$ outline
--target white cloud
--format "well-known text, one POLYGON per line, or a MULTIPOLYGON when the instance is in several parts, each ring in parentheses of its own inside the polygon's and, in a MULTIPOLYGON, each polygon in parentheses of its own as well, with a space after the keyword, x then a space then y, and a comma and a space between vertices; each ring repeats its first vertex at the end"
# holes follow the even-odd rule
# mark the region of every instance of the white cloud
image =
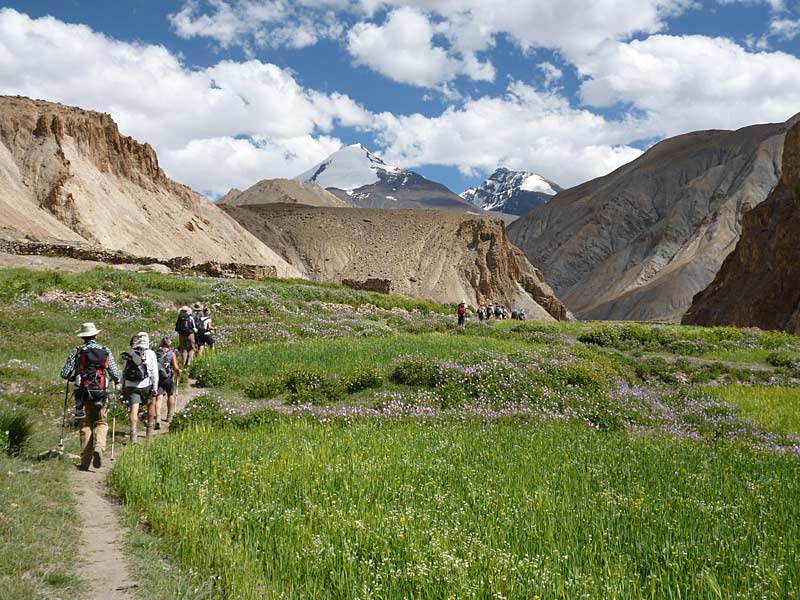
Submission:
POLYGON ((786 6, 785 0, 717 0, 718 4, 725 5, 738 4, 755 5, 764 4, 769 6, 774 11, 781 11, 785 10, 786 6))
POLYGON ((536 65, 543 74, 545 86, 546 88, 550 88, 557 83, 563 78, 563 71, 551 63, 549 62, 543 62, 536 65))
POLYGON ((303 136, 299 138, 248 140, 227 137, 190 140, 183 148, 167 150, 160 155, 161 160, 177 180, 192 181, 196 187, 220 197, 233 187, 242 187, 243 183, 253 183, 266 177, 265 171, 269 171, 269 177, 291 178, 340 148, 339 140, 325 136, 317 137, 303 136))
POLYGON ((450 80, 463 72, 474 79, 493 80, 495 71, 490 64, 481 62, 471 53, 461 60, 449 54, 444 48, 433 45, 433 39, 437 31, 424 14, 413 8, 399 8, 391 13, 384 24, 359 23, 348 33, 348 50, 358 64, 364 65, 396 81, 424 87, 431 87, 450 80))
POLYGON ((611 122, 586 110, 573 109, 566 100, 554 94, 541 92, 515 81, 503 97, 472 99, 459 109, 449 108, 437 117, 430 118, 419 114, 404 116, 383 114, 378 117, 376 126, 388 162, 409 167, 430 164, 455 166, 469 174, 492 171, 501 164, 511 168, 532 170, 546 175, 562 185, 571 185, 606 173, 639 156, 641 151, 626 145, 631 140, 648 135, 636 121, 611 122))
MULTIPOLYGON (((308 158, 308 166, 321 159, 331 146, 329 139, 314 137, 330 132, 337 122, 347 126, 358 126, 368 122, 371 115, 347 96, 307 90, 298 84, 291 73, 276 66, 253 60, 241 63, 224 61, 205 69, 189 69, 177 57, 161 46, 124 43, 110 39, 82 25, 70 25, 49 17, 34 20, 11 9, 0 9, 0 93, 27 95, 111 113, 124 133, 155 145, 166 171, 204 192, 209 171, 198 161, 184 165, 169 159, 183 150, 190 153, 181 156, 197 156, 198 140, 215 139, 217 154, 225 137, 240 158, 262 157, 261 178, 287 173, 286 164, 293 169, 303 157, 308 158), (247 154, 243 149, 243 137, 258 137, 262 141, 247 154), (308 152, 301 151, 297 144, 308 144, 308 152)), ((237 181, 240 187, 254 181, 237 181)))
POLYGON ((729 39, 698 36, 674 36, 656 35, 641 41, 637 40, 626 43, 608 43, 598 52, 579 61, 578 71, 587 78, 581 86, 581 98, 590 105, 605 107, 618 103, 629 104, 646 114, 655 135, 671 135, 699 129, 720 128, 737 128, 755 123, 784 121, 800 109, 800 58, 780 52, 749 52, 729 39))

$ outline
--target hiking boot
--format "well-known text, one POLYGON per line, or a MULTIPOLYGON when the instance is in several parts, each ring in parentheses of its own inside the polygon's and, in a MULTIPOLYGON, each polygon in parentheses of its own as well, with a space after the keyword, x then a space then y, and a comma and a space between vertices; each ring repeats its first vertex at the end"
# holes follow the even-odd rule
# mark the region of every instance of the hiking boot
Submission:
POLYGON ((96 448, 93 453, 92 465, 96 468, 100 468, 102 465, 102 456, 103 452, 100 448, 96 448))
POLYGON ((156 430, 160 430, 161 428, 161 426, 160 421, 156 421, 154 425, 154 429, 156 430))
POLYGON ((167 415, 165 421, 170 424, 173 418, 173 412, 169 411, 167 415))
POLYGON ((134 445, 138 444, 138 438, 137 431, 136 429, 132 429, 129 434, 130 438, 130 443, 134 445))
POLYGON ((79 464, 81 465, 77 465, 78 470, 86 472, 89 471, 89 465, 79 464))

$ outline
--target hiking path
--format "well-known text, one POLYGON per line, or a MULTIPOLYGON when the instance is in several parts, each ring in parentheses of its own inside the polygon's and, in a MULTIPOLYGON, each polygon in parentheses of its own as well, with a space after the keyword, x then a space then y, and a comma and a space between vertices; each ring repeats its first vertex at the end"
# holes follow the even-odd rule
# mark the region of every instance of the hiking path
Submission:
MULTIPOLYGON (((71 487, 76 496, 80 531, 80 549, 82 569, 78 575, 91 587, 87 597, 93 600, 133 600, 138 583, 131 574, 124 548, 127 528, 121 524, 119 503, 108 488, 107 479, 113 466, 109 432, 109 443, 100 468, 90 467, 90 471, 73 470, 70 476, 71 487)), ((188 387, 180 389, 176 396, 176 412, 182 411, 190 400, 204 393, 203 389, 195 387, 195 382, 190 379, 188 387)), ((128 424, 117 419, 115 456, 119 456, 126 448, 121 442, 126 439, 129 429, 128 424)), ((168 423, 162 422, 161 429, 154 434, 159 435, 168 432, 168 423)), ((144 432, 140 430, 139 443, 146 443, 144 432)))

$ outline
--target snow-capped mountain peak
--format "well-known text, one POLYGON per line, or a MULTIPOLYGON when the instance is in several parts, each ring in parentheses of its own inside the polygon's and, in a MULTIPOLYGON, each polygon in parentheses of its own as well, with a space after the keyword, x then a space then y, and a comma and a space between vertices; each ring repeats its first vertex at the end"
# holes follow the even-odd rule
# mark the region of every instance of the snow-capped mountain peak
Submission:
POLYGON ((334 188, 346 191, 351 191, 367 185, 376 184, 380 179, 377 172, 382 171, 389 174, 398 173, 402 171, 397 167, 388 165, 380 158, 371 152, 361 144, 352 144, 341 148, 323 161, 295 178, 300 181, 307 182, 312 181, 324 188, 334 188))
POLYGON ((523 171, 513 171, 503 168, 499 168, 477 188, 471 188, 460 194, 463 199, 484 210, 505 212, 511 214, 522 215, 545 203, 563 188, 535 173, 523 171))

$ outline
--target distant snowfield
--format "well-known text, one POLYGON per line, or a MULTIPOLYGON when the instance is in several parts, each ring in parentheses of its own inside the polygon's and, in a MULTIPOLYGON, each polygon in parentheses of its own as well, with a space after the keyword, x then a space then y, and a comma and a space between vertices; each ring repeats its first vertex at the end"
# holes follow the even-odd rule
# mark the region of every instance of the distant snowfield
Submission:
POLYGON ((335 188, 350 192, 361 187, 377 183, 380 179, 377 173, 381 171, 392 173, 400 172, 399 168, 386 164, 378 157, 372 154, 362 144, 355 144, 344 147, 307 171, 294 178, 302 182, 314 181, 323 188, 335 188))
POLYGON ((533 174, 525 178, 526 179, 520 184, 520 189, 526 191, 538 192, 550 195, 554 195, 557 193, 545 179, 538 175, 533 174))

